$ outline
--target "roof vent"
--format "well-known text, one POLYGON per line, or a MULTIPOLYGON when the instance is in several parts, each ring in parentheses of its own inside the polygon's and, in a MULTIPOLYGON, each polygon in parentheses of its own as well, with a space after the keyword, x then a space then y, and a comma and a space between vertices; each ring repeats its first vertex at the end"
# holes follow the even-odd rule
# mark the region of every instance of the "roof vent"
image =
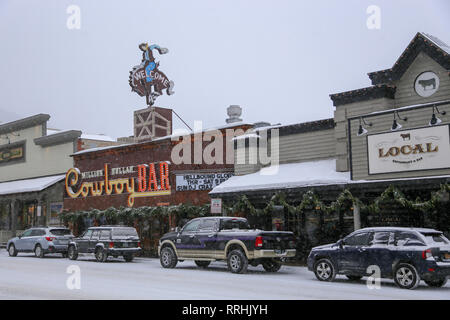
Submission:
POLYGON ((242 114, 242 108, 238 105, 230 105, 227 109, 227 115, 230 117, 226 119, 226 123, 230 123, 241 122, 242 120, 243 119, 239 118, 242 114))

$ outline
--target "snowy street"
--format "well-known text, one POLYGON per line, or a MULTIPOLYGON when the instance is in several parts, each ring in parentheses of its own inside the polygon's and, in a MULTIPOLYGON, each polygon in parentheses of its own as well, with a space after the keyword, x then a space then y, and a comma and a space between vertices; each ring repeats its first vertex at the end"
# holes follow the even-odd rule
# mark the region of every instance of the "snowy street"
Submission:
POLYGON ((47 256, 43 259, 36 258, 33 254, 20 254, 16 257, 9 257, 5 249, 0 250, 0 299, 168 299, 222 299, 226 300, 239 299, 285 300, 292 299, 450 299, 450 282, 443 288, 428 288, 423 281, 417 290, 399 290, 391 280, 382 280, 381 289, 368 289, 364 279, 357 282, 350 282, 344 277, 338 276, 334 282, 330 283, 319 282, 312 273, 304 267, 283 266, 279 272, 274 274, 265 273, 261 266, 250 267, 247 274, 233 274, 227 271, 225 263, 219 262, 212 263, 208 269, 202 270, 189 261, 179 263, 175 269, 162 269, 158 259, 137 258, 131 263, 127 263, 120 259, 110 259, 105 263, 97 263, 93 257, 85 256, 76 261, 64 259, 59 255, 47 256), (66 271, 70 265, 78 265, 81 271, 81 289, 67 289, 66 282, 70 275, 66 271))

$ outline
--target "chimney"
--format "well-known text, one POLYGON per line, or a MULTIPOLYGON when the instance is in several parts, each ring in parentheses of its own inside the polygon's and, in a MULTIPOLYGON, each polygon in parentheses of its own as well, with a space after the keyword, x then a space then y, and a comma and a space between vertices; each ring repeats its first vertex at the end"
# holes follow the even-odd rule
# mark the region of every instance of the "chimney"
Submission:
POLYGON ((226 119, 226 123, 228 124, 237 122, 241 122, 242 120, 240 117, 242 113, 242 108, 238 105, 230 105, 227 109, 227 113, 229 117, 229 118, 226 119))

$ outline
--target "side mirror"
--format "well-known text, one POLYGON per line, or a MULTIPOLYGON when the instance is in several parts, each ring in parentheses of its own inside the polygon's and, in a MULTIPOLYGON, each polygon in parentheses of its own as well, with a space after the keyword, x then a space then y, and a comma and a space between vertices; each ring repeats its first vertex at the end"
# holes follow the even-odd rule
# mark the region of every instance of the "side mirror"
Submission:
POLYGON ((339 247, 340 248, 342 249, 344 247, 344 243, 343 239, 339 239, 341 240, 337 240, 339 241, 336 243, 339 247))
POLYGON ((18 238, 21 239, 22 238, 22 234, 17 235, 18 238))
POLYGON ((180 227, 176 227, 174 230, 174 232, 178 233, 182 230, 181 229, 180 227))

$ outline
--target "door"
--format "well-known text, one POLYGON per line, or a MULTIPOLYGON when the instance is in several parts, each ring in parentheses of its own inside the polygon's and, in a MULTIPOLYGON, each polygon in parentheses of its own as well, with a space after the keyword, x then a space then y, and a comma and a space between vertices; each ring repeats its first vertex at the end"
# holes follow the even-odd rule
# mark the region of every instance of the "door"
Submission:
POLYGON ((46 233, 44 229, 33 229, 31 234, 26 243, 27 249, 28 250, 34 250, 36 245, 39 241, 46 233))
POLYGON ((202 219, 198 230, 195 235, 194 245, 198 245, 198 257, 214 259, 216 255, 217 246, 217 242, 218 220, 213 218, 208 219, 202 219))
POLYGON ((91 236, 93 231, 92 229, 88 229, 76 242, 77 242, 78 252, 82 253, 86 253, 88 248, 89 242, 91 236))
POLYGON ((392 251, 394 240, 394 233, 387 231, 376 231, 374 234, 369 246, 367 249, 367 259, 366 268, 372 265, 374 265, 381 269, 381 276, 392 274, 392 267, 395 256, 394 252, 392 251))
POLYGON ((88 247, 87 252, 90 253, 94 253, 96 245, 99 242, 100 230, 93 230, 93 232, 91 238, 90 238, 88 247))
POLYGON ((18 251, 24 251, 28 250, 27 247, 27 242, 29 239, 31 235, 32 231, 32 229, 25 230, 21 237, 16 240, 15 242, 15 246, 18 251))
POLYGON ((180 257, 191 257, 195 255, 199 251, 200 247, 197 241, 199 241, 195 237, 201 223, 201 219, 194 219, 186 224, 183 228, 178 236, 176 241, 176 245, 177 251, 180 257))
POLYGON ((360 233, 353 234, 347 237, 343 240, 343 249, 340 250, 339 259, 339 270, 346 273, 350 274, 361 275, 366 273, 367 259, 367 251, 372 233, 368 232, 358 232, 360 233))

